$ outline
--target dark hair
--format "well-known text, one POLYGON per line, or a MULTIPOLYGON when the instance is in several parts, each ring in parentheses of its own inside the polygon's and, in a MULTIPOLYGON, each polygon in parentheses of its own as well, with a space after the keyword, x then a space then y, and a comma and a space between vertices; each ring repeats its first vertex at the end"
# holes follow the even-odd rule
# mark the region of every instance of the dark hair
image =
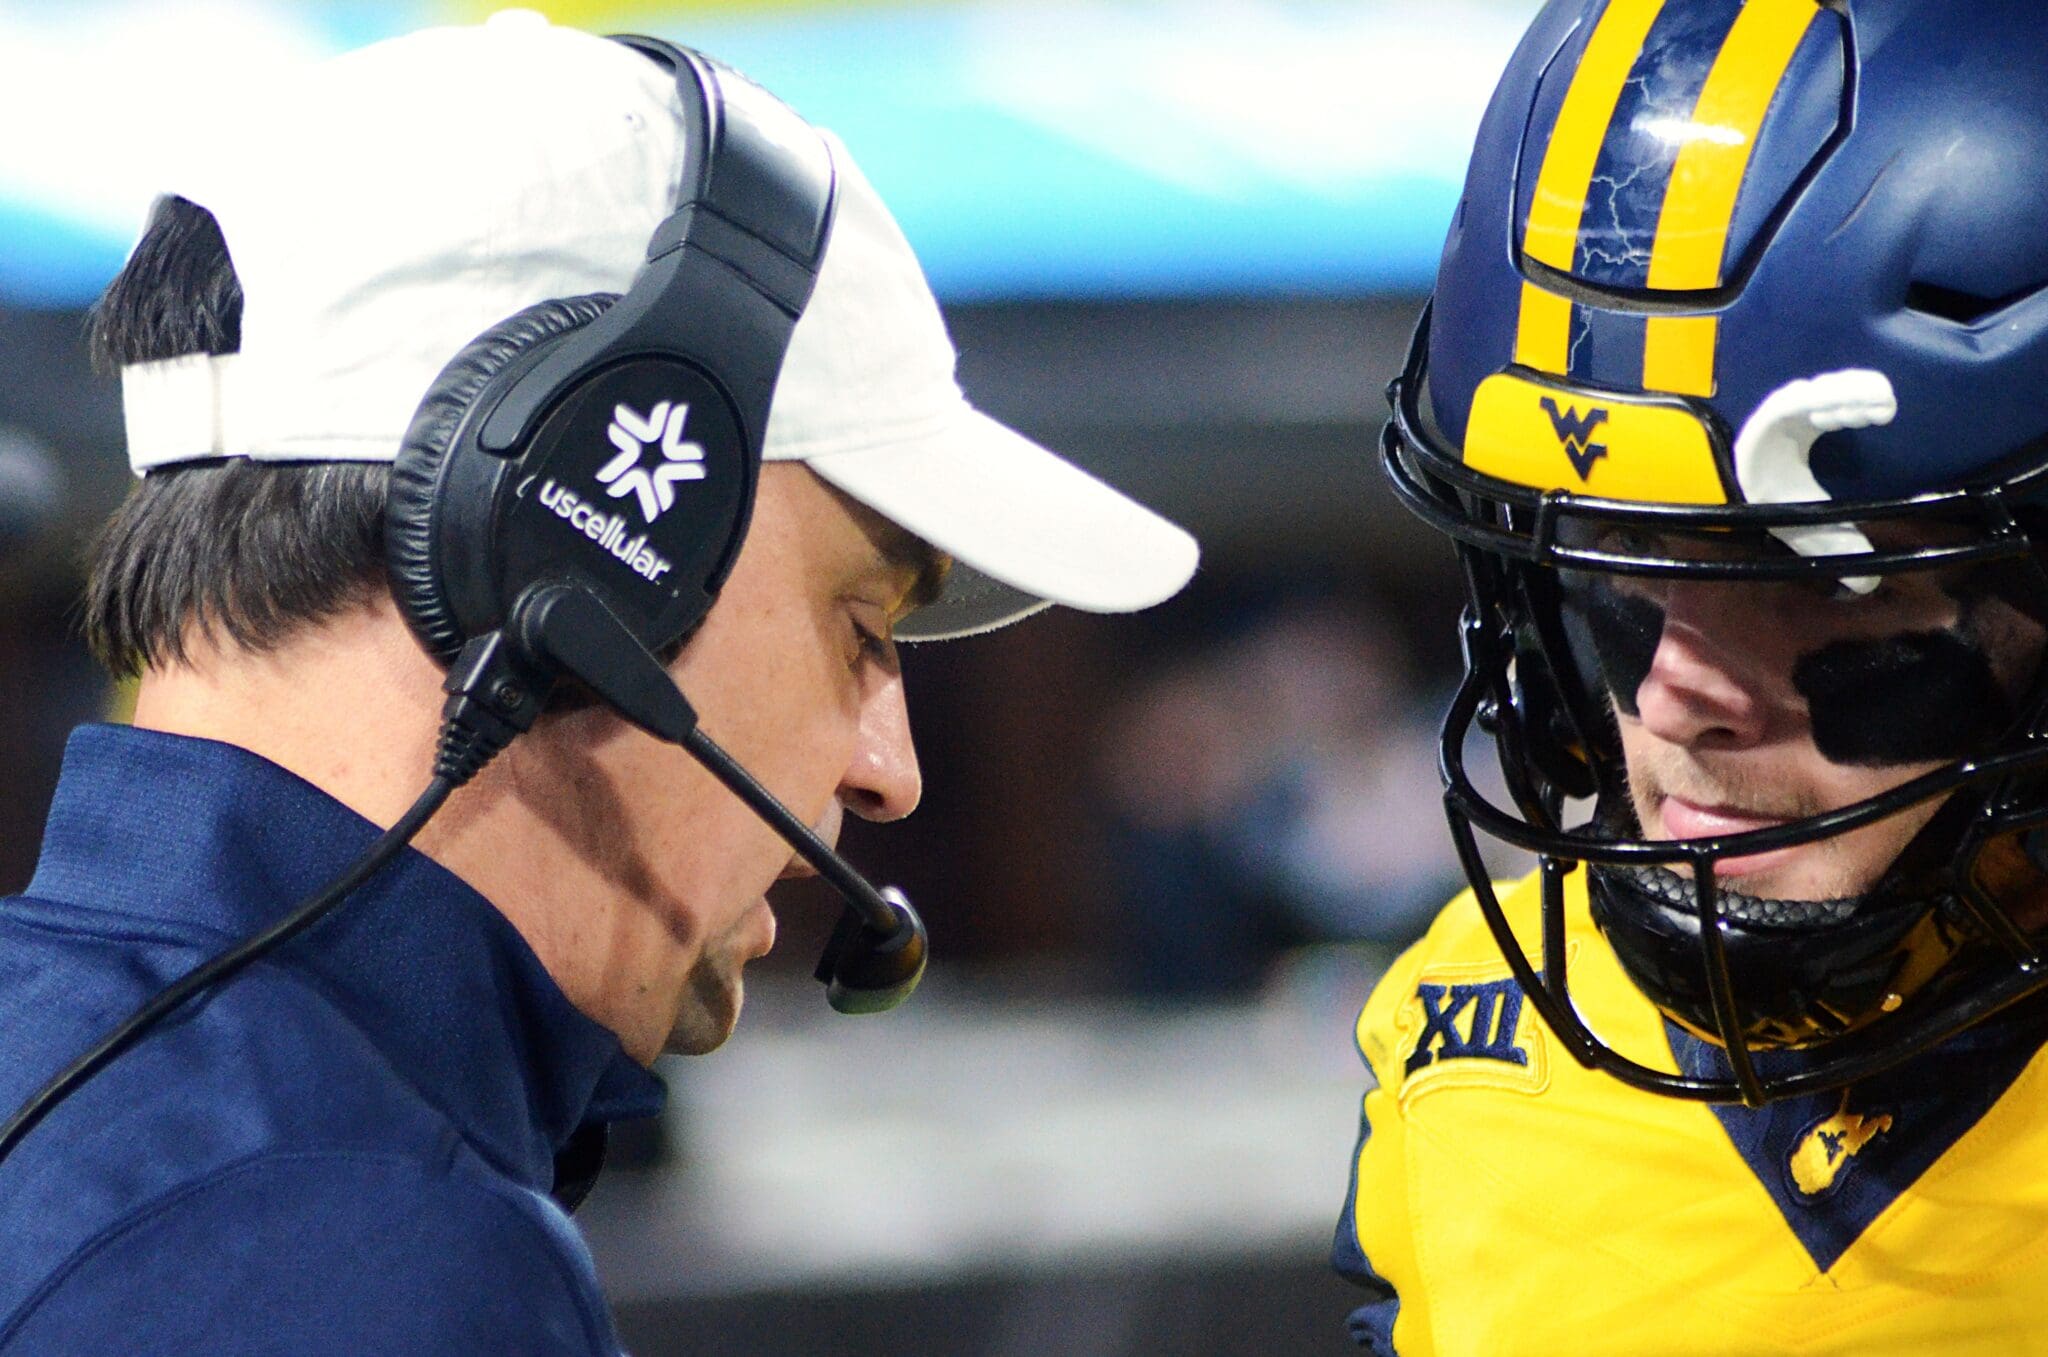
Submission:
MULTIPOLYGON (((389 470, 381 463, 264 463, 238 458, 155 469, 135 487, 92 544, 82 628, 95 657, 118 677, 185 658, 190 630, 254 651, 273 649, 301 627, 370 601, 385 587, 383 521, 389 470)), ((211 213, 181 197, 160 198, 132 255, 89 314, 88 342, 98 370, 198 353, 217 355, 239 350, 243 296, 223 237, 211 213)))

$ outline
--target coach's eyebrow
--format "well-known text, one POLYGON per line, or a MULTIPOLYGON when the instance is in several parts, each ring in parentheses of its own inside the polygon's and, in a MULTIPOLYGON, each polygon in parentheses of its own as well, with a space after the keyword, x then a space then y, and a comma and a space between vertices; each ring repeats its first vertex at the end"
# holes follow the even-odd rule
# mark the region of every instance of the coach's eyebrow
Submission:
POLYGON ((894 573, 911 575, 912 582, 893 612, 893 621, 936 600, 953 565, 952 557, 838 488, 827 485, 832 494, 848 507, 880 559, 880 565, 894 573))
POLYGON ((890 567, 914 574, 914 579, 897 611, 899 617, 931 603, 938 597, 953 564, 953 558, 906 530, 890 524, 876 543, 884 559, 890 567))

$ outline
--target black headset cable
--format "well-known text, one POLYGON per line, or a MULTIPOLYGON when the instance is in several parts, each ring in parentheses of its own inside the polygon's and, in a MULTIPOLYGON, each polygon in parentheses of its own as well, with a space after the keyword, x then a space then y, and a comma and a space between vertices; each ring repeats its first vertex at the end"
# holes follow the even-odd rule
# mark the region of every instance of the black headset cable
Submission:
POLYGON ((194 995, 224 981, 310 928, 398 855, 454 790, 456 781, 437 775, 403 816, 343 872, 277 922, 191 970, 159 992, 39 1090, 0 1129, 0 1162, 57 1105, 194 995))
POLYGON ((60 1103, 194 996, 227 980, 313 926, 396 857, 405 848, 452 794, 529 725, 539 709, 539 686, 529 683, 500 646, 479 644, 466 651, 450 674, 432 779, 406 812, 367 850, 327 884, 276 922, 172 981, 41 1088, 0 1127, 0 1163, 60 1103))

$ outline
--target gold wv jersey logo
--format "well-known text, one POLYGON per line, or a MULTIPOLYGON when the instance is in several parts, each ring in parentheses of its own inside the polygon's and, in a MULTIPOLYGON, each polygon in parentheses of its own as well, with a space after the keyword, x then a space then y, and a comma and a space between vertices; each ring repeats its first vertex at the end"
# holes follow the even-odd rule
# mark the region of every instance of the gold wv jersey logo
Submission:
POLYGON ((1851 1162, 1873 1139, 1891 1129, 1894 1120, 1887 1114, 1868 1116, 1847 1111, 1846 1094, 1843 1104, 1834 1114, 1811 1127, 1796 1144, 1789 1159, 1789 1167, 1794 1184, 1806 1197, 1816 1197, 1832 1191, 1851 1162))

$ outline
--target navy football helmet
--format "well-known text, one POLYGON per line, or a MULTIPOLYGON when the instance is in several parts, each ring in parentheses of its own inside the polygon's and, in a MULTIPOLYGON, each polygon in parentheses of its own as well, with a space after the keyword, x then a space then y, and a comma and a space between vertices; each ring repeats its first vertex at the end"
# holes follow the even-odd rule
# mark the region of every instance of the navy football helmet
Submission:
POLYGON ((1446 717, 1442 755, 1452 831, 1480 904, 1522 987, 1576 1057, 1638 1086, 1678 1097, 1757 1104, 1843 1085, 1900 1062, 2048 984, 2048 692, 2035 646, 2017 675, 1986 661, 1988 616, 2048 620, 2048 292, 2048 5, 2014 0, 1551 0, 1515 52, 1486 114, 1432 297, 1391 397, 1381 461, 1402 501, 1457 542, 1466 586, 1464 679, 1446 717), (1801 658, 1797 672, 1817 747, 1833 761, 1916 770, 1885 793, 1748 832, 1667 841, 1646 837, 1631 804, 1618 727, 1660 641, 1659 591, 1699 580, 1854 600, 1908 577, 1937 580, 1957 611, 1955 625, 1801 658), (1726 1077, 1675 1074, 1611 1048, 1578 1017, 1565 968, 1565 878, 1584 868, 1592 914, 1632 981, 1675 1022, 1726 1049, 1726 1077), (1832 900, 1759 900, 1717 880, 1717 862, 1834 837, 1906 812, 1927 817, 1881 883, 1832 900), (1479 831, 1538 855, 1544 883, 1541 946, 1518 943, 1480 859, 1479 831), (1493 734, 1511 805, 1495 804, 1468 777, 1463 754, 1474 723, 1493 734))

